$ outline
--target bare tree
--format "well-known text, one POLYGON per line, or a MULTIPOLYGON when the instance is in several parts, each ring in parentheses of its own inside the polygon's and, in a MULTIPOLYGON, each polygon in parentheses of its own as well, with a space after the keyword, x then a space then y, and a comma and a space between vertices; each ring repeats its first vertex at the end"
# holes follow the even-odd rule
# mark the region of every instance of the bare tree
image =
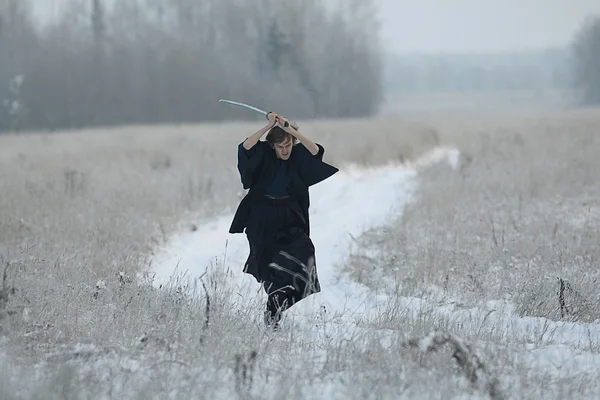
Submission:
POLYGON ((103 3, 99 0, 92 0, 91 23, 95 41, 100 42, 104 39, 104 35, 106 31, 106 26, 104 10, 103 3))
MULTIPOLYGON (((231 97, 276 110, 294 118, 359 116, 374 112, 379 104, 380 82, 380 55, 377 26, 372 22, 375 0, 356 1, 331 8, 316 0, 297 0, 293 1, 265 0, 250 2, 239 0, 121 0, 117 2, 98 0, 70 0, 59 20, 43 31, 33 29, 26 0, 0 0, 0 99, 26 106, 27 114, 19 117, 20 127, 30 129, 59 129, 112 124, 189 122, 251 117, 247 112, 222 106, 216 100, 222 97, 231 97), (14 82, 16 76, 22 76, 17 92, 14 82)), ((15 113, 0 119, 0 130, 12 130, 15 113)))
POLYGON ((582 101, 586 104, 600 104, 600 16, 594 16, 586 19, 582 25, 573 42, 572 47, 573 60, 574 88, 578 91, 582 101))
POLYGON ((30 5, 28 0, 0 0, 0 116, 0 130, 19 130, 25 126, 28 112, 27 101, 24 91, 24 84, 28 79, 27 67, 34 56, 35 47, 35 36, 30 16, 30 5))

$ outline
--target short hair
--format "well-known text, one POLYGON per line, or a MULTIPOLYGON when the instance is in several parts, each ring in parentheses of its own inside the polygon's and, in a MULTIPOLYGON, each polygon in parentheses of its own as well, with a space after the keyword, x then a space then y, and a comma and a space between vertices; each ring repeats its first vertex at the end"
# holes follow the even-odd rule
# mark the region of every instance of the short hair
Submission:
POLYGON ((266 137, 266 141, 273 147, 277 144, 284 142, 288 137, 291 137, 294 145, 296 145, 299 141, 289 133, 285 131, 279 126, 274 126, 269 132, 266 137))

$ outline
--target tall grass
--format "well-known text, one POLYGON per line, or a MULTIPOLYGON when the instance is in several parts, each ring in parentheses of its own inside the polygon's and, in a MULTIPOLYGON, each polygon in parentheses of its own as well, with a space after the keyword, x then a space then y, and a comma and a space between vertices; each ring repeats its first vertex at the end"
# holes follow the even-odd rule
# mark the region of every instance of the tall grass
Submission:
POLYGON ((537 119, 523 117, 502 123, 435 124, 441 143, 457 146, 463 153, 463 164, 458 174, 443 165, 434 166, 421 173, 418 197, 386 230, 377 229, 363 237, 352 270, 356 278, 373 287, 379 287, 386 281, 388 291, 402 295, 435 297, 441 301, 450 299, 468 306, 492 299, 513 301, 522 315, 588 322, 599 320, 597 287, 598 273, 596 265, 600 255, 600 204, 597 199, 600 192, 596 177, 600 164, 597 154, 600 149, 600 136, 596 133, 600 122, 600 114, 593 112, 566 114, 537 119), (564 304, 559 303, 562 279, 564 304))
MULTIPOLYGON (((30 362, 40 362, 61 346, 72 348, 86 344, 85 360, 112 354, 117 358, 138 359, 137 348, 152 343, 154 362, 161 362, 166 354, 188 365, 195 362, 189 356, 204 359, 203 365, 217 373, 233 359, 233 349, 244 348, 249 342, 235 343, 256 335, 255 316, 260 314, 256 308, 239 315, 235 295, 223 292, 227 286, 213 275, 207 282, 211 300, 211 331, 206 333, 204 295, 193 301, 182 298, 182 285, 201 285, 197 282, 175 282, 168 288, 155 289, 150 285, 151 275, 139 284, 133 277, 149 268, 148 261, 154 249, 167 242, 170 234, 219 213, 232 212, 242 194, 236 167, 236 145, 261 125, 236 123, 177 127, 132 127, 45 135, 33 133, 0 137, 0 247, 7 273, 2 293, 2 334, 10 339, 11 346, 24 350, 30 362), (206 348, 219 350, 205 358, 206 348)), ((436 139, 425 125, 403 123, 404 132, 396 135, 388 122, 348 121, 301 122, 303 132, 321 142, 327 150, 326 159, 332 163, 351 162, 378 164, 400 155, 394 150, 382 157, 375 151, 363 152, 365 136, 382 149, 402 148, 407 142, 412 145, 410 152, 403 151, 406 158, 431 146, 436 139)), ((77 354, 58 359, 57 382, 41 380, 40 385, 65 384, 77 392, 85 377, 68 365, 81 357, 78 349, 77 354)), ((50 393, 60 394, 65 389, 49 388, 50 393)), ((182 364, 165 363, 161 368, 182 364)), ((101 386, 87 388, 95 393, 101 386)))
MULTIPOLYGON (((551 315, 518 292, 524 271, 522 262, 534 248, 559 271, 559 257, 547 247, 548 232, 530 238, 534 228, 545 227, 539 214, 547 218, 558 209, 551 193, 570 194, 568 206, 584 195, 593 196, 594 136, 583 131, 599 124, 595 114, 589 115, 548 119, 544 122, 507 120, 462 123, 451 119, 424 124, 397 119, 300 122, 301 129, 326 147, 325 160, 340 165, 346 161, 372 165, 400 159, 409 160, 439 144, 456 144, 466 155, 459 173, 442 167, 423 171, 420 194, 403 217, 386 229, 387 235, 359 238, 365 250, 353 254, 350 273, 380 292, 395 275, 391 301, 357 326, 340 325, 331 315, 316 314, 312 323, 271 335, 262 328, 260 298, 241 299, 227 283, 227 270, 241 267, 218 260, 200 281, 182 277, 156 289, 149 274, 136 281, 139 272, 148 270, 149 255, 174 232, 223 212, 231 212, 242 195, 235 165, 236 144, 259 127, 249 124, 232 124, 172 127, 135 127, 44 136, 32 134, 0 138, 0 242, 7 268, 5 315, 0 319, 0 363, 0 395, 7 399, 26 398, 278 398, 305 399, 328 398, 480 398, 486 395, 459 371, 449 348, 426 354, 405 345, 434 331, 450 331, 470 347, 511 398, 586 398, 599 394, 597 371, 578 369, 578 362, 590 367, 594 340, 572 348, 571 360, 554 369, 532 350, 554 344, 542 330, 523 335, 490 328, 487 315, 465 313, 458 316, 438 311, 436 301, 451 298, 466 305, 499 298, 510 285, 517 305, 534 305, 530 315, 551 315), (547 165, 548 153, 579 165, 581 174, 565 173, 560 167, 547 165), (519 237, 509 229, 510 216, 518 216, 514 193, 522 193, 519 237), (552 184, 540 178, 540 170, 552 170, 552 184), (578 140, 568 142, 561 134, 565 130, 578 140), (509 265, 515 252, 520 270, 509 265), (409 304, 400 295, 420 296, 409 304), (381 259, 368 258, 377 249, 381 259)), ((592 239, 557 243, 564 255, 578 252, 593 257, 592 239)), ((591 296, 590 281, 560 268, 561 276, 586 297, 591 296)), ((549 302, 554 299, 550 287, 539 291, 549 302)), ((592 274, 580 260, 579 270, 592 274)))

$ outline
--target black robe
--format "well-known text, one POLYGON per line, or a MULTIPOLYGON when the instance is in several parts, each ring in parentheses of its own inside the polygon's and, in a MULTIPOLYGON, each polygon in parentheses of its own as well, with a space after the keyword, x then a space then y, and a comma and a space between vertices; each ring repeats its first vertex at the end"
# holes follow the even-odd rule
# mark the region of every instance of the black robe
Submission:
MULTIPOLYGON (((230 233, 241 233, 252 229, 248 225, 249 218, 252 208, 261 198, 277 170, 279 161, 274 150, 266 141, 259 141, 252 149, 246 150, 243 146, 243 142, 238 145, 238 169, 243 187, 250 190, 239 204, 229 230, 230 233)), ((322 161, 325 149, 318 143, 319 151, 313 156, 303 144, 295 144, 289 159, 285 161, 288 166, 288 192, 297 204, 304 223, 303 230, 307 239, 310 234, 309 209, 310 204, 309 193, 309 187, 318 183, 330 177, 340 170, 322 161)), ((253 244, 250 242, 251 252, 245 265, 244 271, 254 276, 258 282, 264 283, 259 270, 260 266, 253 258, 253 244)), ((295 246, 305 247, 307 252, 315 252, 309 240, 304 239, 296 242, 295 246)))

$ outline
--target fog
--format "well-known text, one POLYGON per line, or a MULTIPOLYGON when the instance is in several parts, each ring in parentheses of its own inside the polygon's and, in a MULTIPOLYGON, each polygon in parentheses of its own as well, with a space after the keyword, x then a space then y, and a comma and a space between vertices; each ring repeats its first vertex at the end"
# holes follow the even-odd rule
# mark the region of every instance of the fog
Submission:
POLYGON ((513 0, 493 1, 459 0, 450 1, 434 0, 409 1, 405 0, 380 0, 381 37, 386 53, 384 86, 392 104, 388 104, 391 110, 398 111, 403 107, 411 109, 439 107, 454 109, 458 107, 496 108, 521 107, 527 105, 559 107, 570 106, 578 102, 578 95, 573 86, 575 79, 571 46, 578 32, 589 17, 600 15, 600 2, 592 0, 513 0), (446 95, 442 102, 439 97, 422 99, 424 93, 446 95), (405 102, 401 107, 394 103, 405 102), (418 95, 420 102, 413 101, 418 95))
POLYGON ((577 101, 573 88, 571 43, 587 17, 600 13, 600 2, 585 0, 476 1, 336 0, 255 1, 231 0, 41 0, 0 0, 0 131, 30 129, 67 129, 88 126, 139 123, 178 123, 257 118, 249 112, 228 108, 217 102, 222 96, 290 114, 294 118, 329 118, 368 117, 383 113, 411 112, 419 108, 473 106, 493 108, 523 105, 523 101, 543 105, 566 106, 577 101))
POLYGON ((454 0, 450 1, 440 0, 381 0, 381 8, 382 36, 387 49, 399 53, 491 53, 536 50, 552 47, 565 46, 570 42, 583 21, 587 16, 600 13, 600 0, 454 0))
MULTIPOLYGON (((422 0, 418 1, 406 0, 377 0, 381 25, 381 36, 386 50, 395 53, 492 53, 514 51, 540 50, 549 47, 565 46, 570 42, 583 21, 589 15, 600 14, 600 0, 493 0, 489 1, 471 0, 422 0)), ((37 20, 44 23, 57 19, 73 0, 31 0, 37 20)), ((115 0, 105 0, 106 7, 111 7, 115 0)), ((81 0, 83 4, 92 2, 81 0)))

